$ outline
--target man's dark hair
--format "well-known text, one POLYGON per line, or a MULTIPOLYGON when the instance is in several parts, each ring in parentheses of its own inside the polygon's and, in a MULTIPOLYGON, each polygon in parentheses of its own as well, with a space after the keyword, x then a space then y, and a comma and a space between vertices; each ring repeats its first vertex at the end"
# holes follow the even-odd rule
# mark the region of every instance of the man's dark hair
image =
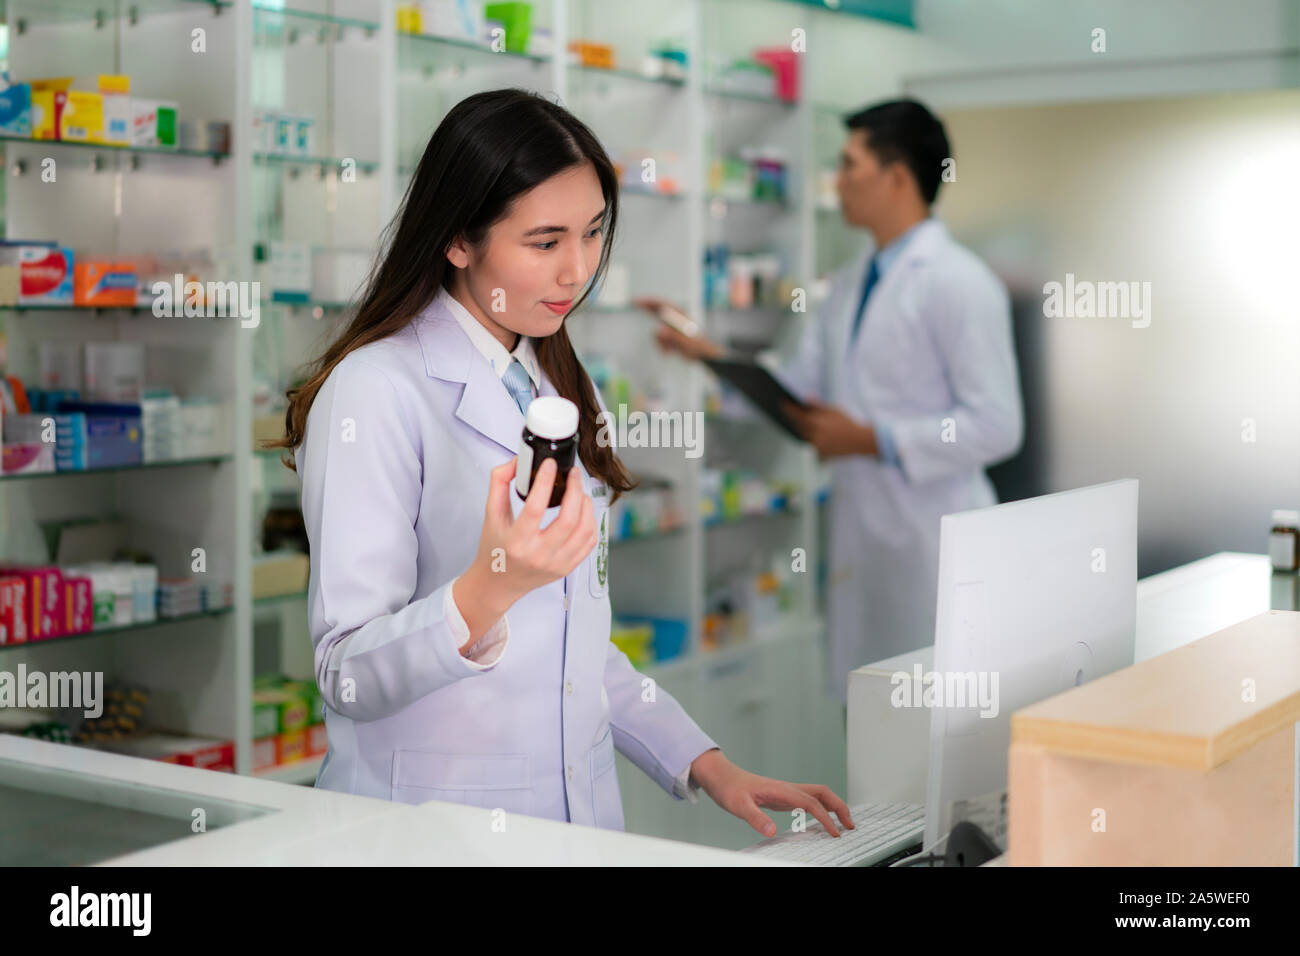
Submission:
POLYGON ((934 203, 940 185, 944 160, 951 156, 949 143, 942 123, 923 104, 911 99, 901 99, 876 104, 844 118, 845 125, 851 130, 862 130, 870 148, 882 164, 897 161, 903 162, 911 171, 916 180, 922 197, 928 205, 934 203))

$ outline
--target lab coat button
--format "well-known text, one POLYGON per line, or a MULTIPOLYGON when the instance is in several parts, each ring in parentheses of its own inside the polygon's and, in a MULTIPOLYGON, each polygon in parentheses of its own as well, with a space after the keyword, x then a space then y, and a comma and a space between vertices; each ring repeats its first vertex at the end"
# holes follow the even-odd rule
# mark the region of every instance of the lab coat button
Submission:
POLYGON ((569 780, 573 780, 573 770, 571 764, 567 769, 567 776, 569 780))
POLYGON ((570 597, 566 594, 563 600, 563 606, 565 611, 569 610, 570 602, 570 597))
POLYGON ((573 687, 572 682, 566 681, 565 686, 565 692, 566 696, 572 696, 573 692, 573 687))

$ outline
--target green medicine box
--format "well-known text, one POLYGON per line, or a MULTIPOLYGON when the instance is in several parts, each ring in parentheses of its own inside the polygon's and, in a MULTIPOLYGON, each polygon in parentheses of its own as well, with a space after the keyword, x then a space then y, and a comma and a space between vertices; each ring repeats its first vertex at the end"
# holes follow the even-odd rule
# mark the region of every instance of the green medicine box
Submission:
POLYGON ((501 22, 505 31, 505 52, 526 55, 531 32, 531 20, 532 4, 524 2, 500 2, 486 4, 484 8, 484 19, 501 22))
POLYGON ((253 694, 253 739, 307 728, 310 721, 310 702, 300 694, 287 690, 277 688, 255 690, 253 694))

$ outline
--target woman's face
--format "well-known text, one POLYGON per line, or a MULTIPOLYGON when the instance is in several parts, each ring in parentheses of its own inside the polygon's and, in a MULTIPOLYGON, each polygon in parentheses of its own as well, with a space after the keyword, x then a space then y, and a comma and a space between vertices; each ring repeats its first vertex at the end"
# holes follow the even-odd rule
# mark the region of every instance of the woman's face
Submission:
POLYGON ((593 166, 588 162, 553 176, 517 198, 509 214, 492 226, 477 249, 457 239, 448 250, 447 258, 456 269, 452 292, 508 349, 513 348, 516 334, 542 338, 554 334, 597 267, 601 252, 605 200, 593 166))

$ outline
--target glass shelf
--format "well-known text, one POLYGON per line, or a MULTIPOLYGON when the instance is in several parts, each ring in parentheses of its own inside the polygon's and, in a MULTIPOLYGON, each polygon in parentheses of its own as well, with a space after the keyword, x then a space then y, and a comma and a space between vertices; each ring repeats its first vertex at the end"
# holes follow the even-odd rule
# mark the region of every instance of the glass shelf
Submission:
POLYGON ((670 191, 655 190, 624 184, 620 184, 620 195, 655 199, 676 200, 684 198, 685 192, 680 190, 670 191))
MULTIPOLYGON (((254 152, 253 157, 255 162, 269 165, 292 166, 312 166, 340 168, 344 159, 340 157, 303 156, 265 152, 254 152)), ((375 172, 380 166, 378 161, 354 159, 357 170, 367 173, 375 172)))
POLYGON ((139 16, 190 10, 199 7, 209 7, 215 12, 231 7, 234 0, 0 0, 0 21, 9 24, 21 33, 24 25, 63 23, 97 19, 100 14, 106 19, 129 14, 133 9, 139 16))
POLYGON ((469 54, 477 59, 479 66, 487 66, 487 58, 507 58, 513 61, 538 65, 549 62, 550 56, 505 51, 495 52, 490 47, 466 40, 430 35, 398 32, 399 59, 409 56, 430 57, 434 66, 447 65, 442 58, 457 53, 469 54))
POLYGON ((295 20, 342 27, 351 27, 373 32, 379 29, 379 22, 347 17, 340 17, 318 12, 273 6, 265 0, 253 0, 253 10, 257 17, 268 16, 283 20, 295 20))
POLYGON ((708 193, 704 198, 706 202, 711 204, 715 202, 745 207, 776 208, 785 210, 794 208, 794 203, 787 199, 783 198, 730 197, 718 194, 708 193))
POLYGON ((174 147, 128 146, 111 144, 62 140, 34 139, 28 136, 20 136, 9 134, 0 134, 0 143, 12 142, 30 144, 43 147, 50 147, 112 153, 135 156, 146 155, 154 155, 206 159, 218 162, 229 158, 230 154, 225 152, 185 149, 174 147))
POLYGON ((97 314, 107 312, 135 312, 152 314, 152 305, 118 306, 94 306, 55 304, 19 304, 15 305, 0 305, 0 311, 7 312, 74 313, 89 314, 97 314))
POLYGON ((197 465, 216 465, 233 460, 233 455, 224 455, 179 459, 172 459, 161 461, 109 467, 72 470, 8 474, 0 474, 0 481, 95 475, 197 465))
POLYGON ((617 538, 609 538, 610 546, 631 543, 664 540, 682 535, 688 526, 685 522, 669 528, 637 533, 617 538))
POLYGON ((773 94, 765 94, 740 90, 730 90, 706 84, 705 89, 706 95, 722 99, 737 100, 759 103, 787 108, 794 108, 798 106, 798 101, 790 101, 782 99, 773 94))
POLYGON ((307 309, 327 311, 346 311, 356 309, 360 303, 354 302, 312 300, 295 301, 291 300, 276 299, 272 297, 262 297, 261 302, 263 307, 283 307, 291 309, 307 309))
POLYGON ((219 617, 232 613, 234 609, 233 605, 183 615, 166 617, 160 616, 152 620, 98 628, 88 631, 47 639, 0 645, 0 652, 23 648, 37 648, 73 640, 154 628, 161 625, 188 622, 196 620, 219 617))
POLYGON ((272 606, 281 603, 302 600, 306 600, 308 596, 308 590, 303 590, 282 594, 265 596, 265 597, 254 598, 252 602, 255 607, 272 606))
POLYGON ((801 512, 801 506, 787 506, 780 509, 750 513, 744 513, 731 517, 722 517, 702 518, 702 523, 706 530, 718 528, 738 526, 752 521, 777 517, 795 517, 801 512))
POLYGON ((568 69, 572 70, 576 76, 594 79, 606 77, 673 89, 680 89, 685 87, 686 80, 667 77, 653 77, 631 70, 619 68, 608 68, 589 66, 578 64, 569 64, 568 69))

